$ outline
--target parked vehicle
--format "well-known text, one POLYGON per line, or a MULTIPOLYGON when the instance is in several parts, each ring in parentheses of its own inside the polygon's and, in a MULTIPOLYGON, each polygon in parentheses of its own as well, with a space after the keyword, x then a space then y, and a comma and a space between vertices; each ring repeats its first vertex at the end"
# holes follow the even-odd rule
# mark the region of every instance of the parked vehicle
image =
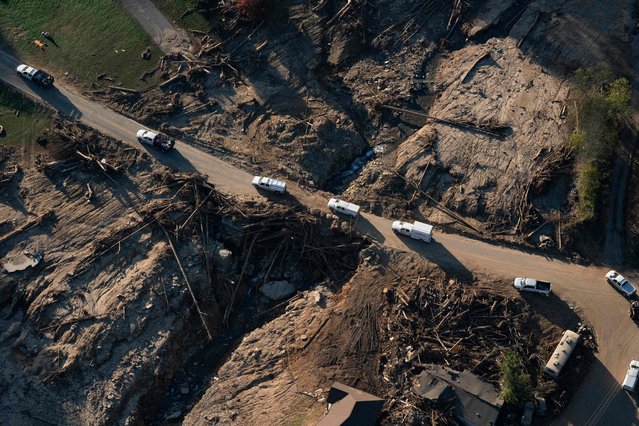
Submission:
POLYGON ((623 389, 627 391, 632 392, 635 390, 639 376, 639 361, 635 360, 632 360, 628 368, 627 373, 624 379, 623 384, 623 389))
POLYGON ((357 205, 340 200, 339 199, 331 198, 328 203, 328 207, 332 210, 341 213, 354 217, 357 217, 360 209, 361 208, 357 205))
POLYGON ((169 151, 174 147, 175 143, 173 139, 166 135, 148 130, 141 129, 137 133, 137 140, 141 143, 150 145, 155 146, 165 151, 169 151))
POLYGON ((551 357, 544 368, 544 373, 553 379, 557 379, 559 375, 569 359, 575 347, 579 341, 579 334, 570 330, 566 330, 551 357))
POLYGON ((278 193, 286 193, 286 183, 282 181, 266 177, 256 176, 252 179, 252 183, 255 187, 278 193))
POLYGON ((394 232, 400 234, 408 236, 415 239, 424 241, 429 243, 432 239, 432 234, 433 226, 431 225, 416 221, 412 224, 406 222, 400 221, 394 221, 392 224, 392 228, 394 232))
POLYGON ((633 297, 636 293, 636 288, 631 284, 621 275, 614 270, 610 270, 606 275, 606 278, 609 283, 619 291, 627 297, 633 297))
POLYGON ((551 284, 550 282, 529 278, 516 278, 513 284, 516 289, 520 291, 524 291, 537 293, 542 294, 548 297, 551 291, 551 284))
POLYGON ((534 403, 531 401, 529 401, 525 403, 523 413, 520 420, 521 420, 521 425, 526 426, 531 426, 532 424, 535 407, 534 403))
POLYGON ((44 71, 36 69, 24 64, 22 64, 16 67, 16 72, 21 76, 26 79, 32 81, 37 84, 43 87, 47 88, 52 86, 54 82, 54 77, 44 71))
POLYGON ((629 314, 630 318, 633 320, 639 320, 639 301, 634 301, 630 303, 629 314))

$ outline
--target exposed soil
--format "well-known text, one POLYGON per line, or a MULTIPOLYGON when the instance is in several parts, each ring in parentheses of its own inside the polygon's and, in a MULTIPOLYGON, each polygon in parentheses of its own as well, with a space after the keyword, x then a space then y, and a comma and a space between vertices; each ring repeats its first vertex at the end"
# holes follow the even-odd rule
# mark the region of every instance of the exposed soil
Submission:
MULTIPOLYGON (((235 323, 240 330, 260 323, 257 314, 275 304, 256 290, 277 299, 326 279, 335 284, 348 275, 362 241, 354 241, 328 220, 282 205, 266 205, 247 200, 229 200, 195 175, 178 175, 153 162, 150 157, 73 123, 58 121, 47 138, 46 154, 39 157, 38 166, 15 174, 11 162, 20 164, 19 153, 2 150, 2 172, 11 171, 11 180, 0 192, 2 272, 0 276, 0 349, 2 356, 0 407, 9 424, 31 424, 39 418, 61 424, 108 424, 158 420, 158 398, 165 396, 169 381, 188 363, 187 349, 202 347, 209 337, 216 343, 230 334, 225 325, 235 323), (287 294, 277 295, 273 282, 285 283, 287 294), (329 237, 338 247, 326 247, 320 241, 329 237), (239 310, 246 297, 252 308, 239 310), (327 259, 336 256, 342 261, 328 263, 327 259)), ((198 390, 187 386, 182 398, 198 390)))
POLYGON ((576 195, 572 182, 572 158, 565 142, 572 127, 571 74, 575 68, 604 61, 622 75, 631 75, 630 46, 635 20, 629 1, 582 2, 520 1, 464 2, 418 1, 375 3, 323 2, 312 8, 302 3, 278 3, 267 22, 239 22, 228 12, 209 16, 213 30, 200 38, 201 52, 162 62, 160 69, 166 79, 183 75, 163 86, 142 94, 109 93, 106 98, 120 110, 153 127, 161 128, 204 149, 234 158, 257 173, 267 173, 336 192, 378 214, 406 218, 421 218, 437 224, 471 230, 434 207, 433 199, 462 216, 473 228, 471 232, 537 245, 544 234, 570 250, 570 235, 558 235, 570 224, 576 195), (436 122, 417 115, 389 110, 384 105, 413 110, 448 122, 436 122))
MULTIPOLYGON (((217 371, 205 394, 185 419, 185 424, 227 424, 235 422, 248 425, 269 424, 315 424, 324 411, 326 394, 333 381, 345 382, 386 399, 380 424, 425 424, 436 418, 439 424, 452 422, 449 414, 433 408, 411 392, 415 377, 429 363, 449 365, 454 368, 471 370, 493 384, 497 384, 497 359, 506 348, 517 348, 523 351, 537 387, 551 404, 550 417, 554 416, 570 397, 568 390, 574 383, 555 383, 536 375, 540 367, 552 352, 564 327, 575 326, 580 319, 559 299, 539 303, 531 297, 532 306, 541 307, 542 315, 535 314, 532 308, 503 283, 490 284, 483 278, 472 284, 449 281, 441 271, 407 254, 380 252, 375 249, 362 253, 361 265, 349 282, 336 292, 320 287, 306 293, 287 306, 285 313, 245 336, 217 371), (495 319, 507 313, 500 325, 495 326, 495 319), (502 334, 503 338, 489 337, 491 332, 502 334)), ((585 345, 570 368, 577 372, 592 361, 592 346, 585 345)))

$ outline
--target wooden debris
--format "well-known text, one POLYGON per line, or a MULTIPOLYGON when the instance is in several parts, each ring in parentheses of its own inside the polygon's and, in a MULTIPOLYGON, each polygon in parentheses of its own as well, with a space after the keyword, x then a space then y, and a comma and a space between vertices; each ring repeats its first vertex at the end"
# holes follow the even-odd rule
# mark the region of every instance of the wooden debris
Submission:
POLYGON ((200 308, 198 301, 194 293, 187 275, 183 268, 180 260, 169 234, 161 224, 160 226, 166 237, 171 249, 175 259, 181 272, 193 301, 196 310, 200 318, 206 333, 209 341, 213 340, 212 336, 205 319, 204 314, 200 308))
POLYGON ((137 94, 141 93, 138 90, 134 89, 127 88, 125 87, 109 85, 110 86, 107 86, 109 89, 122 91, 128 93, 132 93, 137 94))

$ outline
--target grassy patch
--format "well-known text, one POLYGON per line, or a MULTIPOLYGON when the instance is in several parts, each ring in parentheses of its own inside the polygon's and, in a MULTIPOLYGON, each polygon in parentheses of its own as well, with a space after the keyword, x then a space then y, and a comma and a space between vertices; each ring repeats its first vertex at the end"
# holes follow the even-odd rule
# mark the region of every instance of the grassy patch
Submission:
POLYGON ((570 137, 570 143, 576 153, 577 175, 577 187, 579 195, 579 202, 577 210, 578 220, 582 222, 592 221, 599 217, 603 201, 608 194, 609 173, 615 149, 619 140, 621 124, 630 114, 630 86, 627 80, 615 77, 604 65, 577 70, 576 77, 580 95, 578 102, 578 112, 577 127, 570 137))
POLYGON ((0 3, 0 24, 2 35, 6 42, 24 62, 45 68, 56 75, 64 71, 82 83, 89 83, 95 80, 96 76, 104 72, 117 76, 117 81, 128 87, 139 87, 147 84, 137 80, 141 74, 151 68, 161 53, 136 20, 120 6, 118 1, 108 0, 5 0, 0 3), (152 61, 141 60, 140 54, 147 47, 152 47, 152 61), (41 31, 47 31, 52 35, 58 47, 41 36, 41 31), (43 51, 33 44, 33 39, 38 39, 49 44, 43 51))
POLYGON ((0 138, 0 144, 8 146, 22 146, 29 147, 42 135, 51 122, 51 118, 49 112, 43 107, 18 93, 4 84, 0 84, 0 124, 4 127, 5 133, 0 138), (16 115, 16 111, 19 111, 19 115, 16 115))
POLYGON ((154 2, 161 11, 171 20, 175 22, 179 26, 189 30, 197 30, 207 32, 210 28, 209 24, 207 20, 200 11, 200 0, 154 0, 154 2), (184 14, 187 11, 191 12, 184 14))

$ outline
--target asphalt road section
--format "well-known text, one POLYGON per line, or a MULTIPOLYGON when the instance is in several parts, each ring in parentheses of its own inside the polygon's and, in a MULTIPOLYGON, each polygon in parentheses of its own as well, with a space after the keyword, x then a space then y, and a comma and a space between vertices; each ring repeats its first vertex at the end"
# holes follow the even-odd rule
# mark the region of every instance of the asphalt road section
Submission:
MULTIPOLYGON (((628 302, 606 283, 604 276, 606 269, 601 267, 585 267, 516 249, 486 243, 454 234, 435 233, 434 242, 429 244, 395 235, 391 229, 392 220, 365 213, 356 222, 357 229, 363 234, 368 234, 381 245, 391 248, 418 253, 426 260, 441 266, 448 274, 475 272, 511 279, 517 276, 528 276, 551 281, 556 294, 576 309, 595 330, 599 347, 597 360, 561 417, 554 422, 559 425, 639 425, 639 419, 633 398, 621 389, 620 385, 630 360, 639 358, 639 328, 628 318, 628 302)), ((102 132, 135 147, 141 148, 134 134, 145 127, 98 104, 59 83, 52 89, 43 89, 18 77, 14 70, 20 61, 0 51, 0 78, 27 94, 47 104, 65 114, 69 115, 102 132)), ((191 171, 196 170, 206 175, 217 188, 228 193, 259 196, 251 184, 252 175, 232 166, 217 158, 178 141, 175 151, 165 154, 149 148, 148 152, 161 162, 178 170, 191 171)), ((306 206, 325 209, 329 194, 308 191, 288 182, 290 195, 306 206)), ((625 271, 629 277, 637 277, 634 271, 625 271)))

